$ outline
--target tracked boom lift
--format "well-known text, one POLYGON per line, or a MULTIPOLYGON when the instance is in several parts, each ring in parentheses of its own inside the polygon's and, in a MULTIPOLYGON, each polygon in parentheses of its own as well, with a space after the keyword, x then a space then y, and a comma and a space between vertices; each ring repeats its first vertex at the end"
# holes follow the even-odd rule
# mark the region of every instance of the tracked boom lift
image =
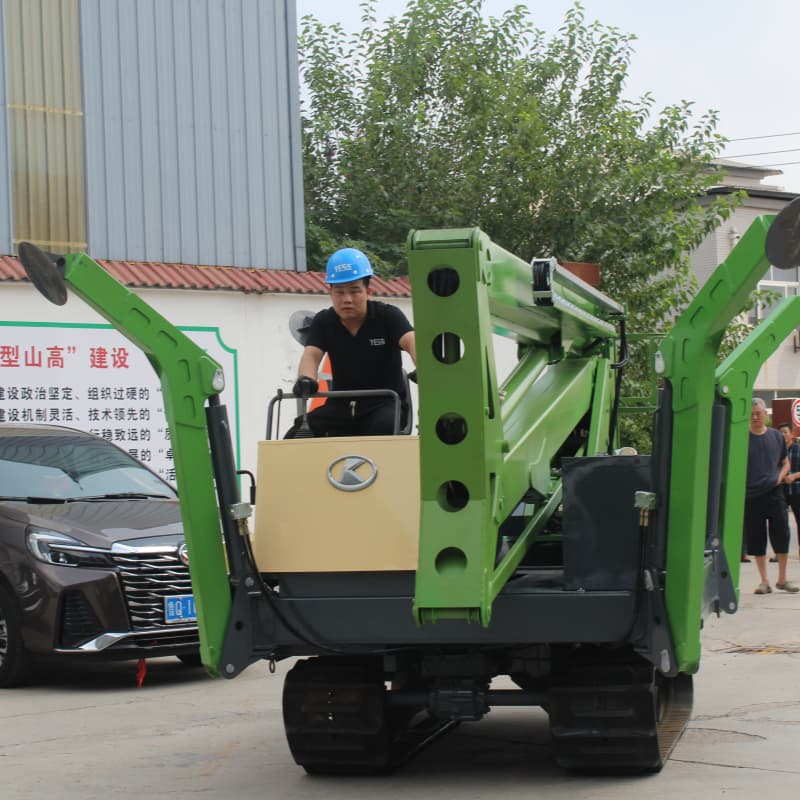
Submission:
POLYGON ((259 443, 255 524, 240 497, 225 409, 219 401, 223 372, 202 350, 84 254, 51 258, 27 243, 19 251, 31 280, 54 302, 64 303, 68 285, 146 353, 161 379, 174 451, 205 665, 212 674, 233 677, 255 661, 300 657, 286 676, 283 707, 287 738, 295 761, 314 773, 367 773, 388 770, 460 721, 481 719, 494 705, 543 706, 549 715, 556 759, 568 769, 659 770, 689 718, 704 614, 736 611, 749 401, 760 365, 800 320, 799 297, 784 304, 719 366, 716 357, 724 331, 768 268, 800 266, 800 200, 776 217, 759 217, 659 345, 654 367, 661 381, 651 455, 616 455, 619 375, 626 362, 625 309, 549 260, 521 261, 476 229, 414 231, 407 240, 418 357, 420 435, 284 440, 269 437, 259 443), (492 338, 498 334, 516 341, 519 362, 506 379, 497 381, 492 338), (498 675, 511 677, 506 689, 491 683, 498 675))

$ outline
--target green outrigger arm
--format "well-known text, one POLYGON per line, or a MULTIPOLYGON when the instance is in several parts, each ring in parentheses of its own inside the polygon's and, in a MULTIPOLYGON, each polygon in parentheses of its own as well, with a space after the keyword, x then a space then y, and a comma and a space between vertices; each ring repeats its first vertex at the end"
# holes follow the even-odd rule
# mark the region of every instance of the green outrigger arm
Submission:
POLYGON ((748 453, 748 434, 754 384, 762 365, 800 324, 800 296, 783 299, 771 313, 722 363, 716 370, 717 392, 727 409, 728 431, 722 481, 724 489, 720 505, 719 530, 723 532, 722 540, 733 583, 738 588, 743 527, 743 494, 741 488, 745 485, 748 453))
MULTIPOLYGON (((656 356, 656 371, 670 387, 672 435, 669 497, 659 499, 666 507, 668 523, 666 570, 666 605, 679 671, 696 673, 700 657, 700 629, 698 623, 702 616, 703 604, 710 453, 712 442, 712 413, 717 387, 716 363, 718 350, 727 325, 744 307, 749 296, 770 266, 787 267, 796 262, 796 253, 788 254, 792 244, 788 239, 797 236, 796 222, 800 208, 795 201, 776 218, 762 215, 754 221, 725 261, 721 263, 661 344, 656 356), (770 247, 770 239, 783 245, 770 247), (773 220, 780 223, 772 232, 773 220)), ((732 548, 736 534, 730 532, 735 520, 734 506, 743 501, 742 458, 740 437, 732 436, 729 442, 734 446, 733 463, 729 454, 725 502, 725 534, 730 538, 725 550, 731 564, 739 561, 732 548)), ((753 354, 750 366, 758 359, 753 354)))
MULTIPOLYGON (((551 468, 552 459, 579 426, 588 430, 580 452, 591 455, 608 452, 614 391, 612 354, 625 309, 550 260, 524 262, 498 246, 477 228, 411 232, 408 241, 409 271, 412 287, 420 397, 420 534, 414 608, 417 625, 458 618, 488 626, 494 600, 561 502, 561 481, 551 468), (500 387, 496 379, 492 333, 516 339, 519 363, 500 387), (498 555, 498 534, 502 523, 523 500, 529 510, 523 531, 505 555, 498 555)), ((566 454, 576 455, 577 446, 566 454)))
POLYGON ((50 300, 60 305, 68 299, 64 283, 145 353, 161 381, 165 415, 170 430, 184 531, 190 559, 190 570, 193 586, 202 588, 195 595, 203 665, 213 674, 217 675, 231 609, 231 591, 227 571, 205 413, 205 400, 219 394, 225 385, 221 366, 183 333, 167 321, 146 303, 123 286, 87 255, 77 254, 51 258, 33 245, 23 242, 19 247, 20 257, 31 281, 50 300))

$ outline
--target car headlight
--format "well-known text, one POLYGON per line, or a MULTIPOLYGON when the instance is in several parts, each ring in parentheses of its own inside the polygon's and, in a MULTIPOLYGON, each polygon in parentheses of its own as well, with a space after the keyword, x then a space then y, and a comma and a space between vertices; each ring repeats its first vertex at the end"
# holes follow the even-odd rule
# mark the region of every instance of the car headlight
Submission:
POLYGON ((32 555, 42 562, 61 566, 84 567, 111 567, 110 553, 108 550, 90 547, 68 535, 46 529, 29 526, 26 538, 27 546, 32 555))

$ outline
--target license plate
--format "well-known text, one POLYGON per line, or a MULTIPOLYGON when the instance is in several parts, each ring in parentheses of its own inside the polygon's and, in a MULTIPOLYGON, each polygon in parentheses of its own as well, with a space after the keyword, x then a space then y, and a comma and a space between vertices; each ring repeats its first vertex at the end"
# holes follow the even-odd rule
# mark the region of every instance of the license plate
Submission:
POLYGON ((164 615, 166 624, 172 624, 196 621, 196 611, 194 598, 192 594, 185 595, 169 596, 164 598, 164 615))

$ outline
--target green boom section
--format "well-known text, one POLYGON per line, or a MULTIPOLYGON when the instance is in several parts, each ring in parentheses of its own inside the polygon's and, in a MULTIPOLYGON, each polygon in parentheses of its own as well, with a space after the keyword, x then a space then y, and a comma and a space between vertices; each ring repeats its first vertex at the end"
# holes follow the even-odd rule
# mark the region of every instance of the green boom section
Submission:
POLYGON ((552 461, 579 424, 587 430, 583 452, 607 452, 613 388, 610 355, 624 309, 550 260, 528 264, 499 247, 477 228, 411 232, 408 241, 420 389, 420 535, 414 611, 418 625, 450 618, 490 624, 492 603, 562 499, 560 482, 552 461), (518 341, 518 364, 501 386, 497 383, 492 336, 495 331, 518 341), (503 557, 497 556, 500 525, 523 500, 530 511, 523 533, 503 557))
POLYGON ((745 485, 748 454, 748 436, 754 384, 762 365, 800 324, 800 296, 783 299, 767 318, 728 356, 716 370, 717 393, 728 406, 728 428, 722 485, 723 494, 720 506, 720 524, 726 556, 734 586, 738 586, 743 526, 744 501, 742 489, 745 485))
POLYGON ((223 640, 230 615, 231 598, 205 418, 205 400, 223 390, 224 382, 222 368, 196 344, 83 253, 65 256, 64 279, 81 298, 145 353, 161 382, 165 414, 171 435, 181 511, 190 559, 190 571, 195 594, 203 664, 213 673, 217 675, 223 640))
POLYGON ((715 374, 718 349, 727 325, 744 307, 748 297, 770 265, 765 253, 765 238, 773 217, 763 216, 755 220, 726 260, 721 263, 661 344, 656 357, 656 369, 672 386, 672 440, 668 512, 668 533, 666 575, 666 604, 680 672, 694 673, 698 668, 700 656, 700 628, 704 579, 704 551, 711 438, 711 417, 715 394, 715 374))

